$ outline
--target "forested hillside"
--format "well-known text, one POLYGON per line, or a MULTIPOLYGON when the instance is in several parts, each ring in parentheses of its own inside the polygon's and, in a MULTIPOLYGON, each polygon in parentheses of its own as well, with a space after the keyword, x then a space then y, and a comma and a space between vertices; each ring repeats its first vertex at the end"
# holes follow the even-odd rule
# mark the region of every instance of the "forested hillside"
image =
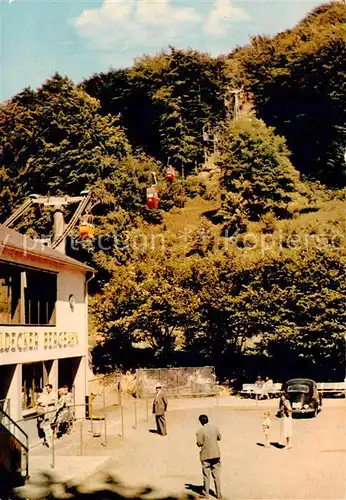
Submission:
MULTIPOLYGON (((300 374, 323 379, 343 379, 346 329, 345 238, 346 232, 345 87, 343 67, 345 50, 345 5, 335 2, 316 9, 296 27, 273 38, 259 36, 225 56, 217 58, 191 50, 170 49, 153 57, 143 56, 130 68, 94 75, 78 85, 57 73, 36 90, 25 89, 0 107, 0 221, 4 221, 30 193, 77 195, 87 187, 99 203, 94 207, 95 238, 86 241, 71 233, 66 252, 92 265, 98 273, 90 285, 90 337, 96 370, 104 371, 141 366, 215 364, 220 378, 253 378, 261 368, 280 378, 290 374, 293 363, 300 374), (149 209, 146 204, 146 189, 153 184, 153 171, 158 179, 159 209, 149 209), (175 166, 177 176, 172 180, 166 176, 166 166, 175 166), (236 108, 234 90, 240 90, 240 109, 236 108)), ((51 213, 35 209, 16 228, 40 237, 52 233, 51 213)))
POLYGON ((251 94, 257 115, 269 125, 274 126, 279 134, 284 135, 292 154, 292 160, 297 169, 307 176, 320 180, 330 186, 344 186, 346 181, 345 160, 344 154, 346 133, 345 122, 345 81, 346 11, 345 4, 340 1, 317 8, 293 29, 279 34, 272 39, 264 36, 259 36, 252 39, 248 47, 238 49, 229 56, 229 66, 231 74, 236 74, 238 83, 242 84, 247 92, 251 94))
POLYGON ((203 127, 211 131, 216 129, 217 125, 226 118, 228 109, 224 104, 231 81, 226 77, 226 59, 214 59, 205 54, 190 50, 184 51, 171 48, 168 52, 152 57, 145 56, 138 59, 134 66, 126 70, 113 70, 106 74, 95 75, 82 84, 83 89, 100 100, 101 109, 104 114, 110 113, 119 117, 134 148, 140 148, 157 159, 166 162, 169 157, 177 168, 184 166, 186 174, 204 162, 202 143, 203 135, 203 127))

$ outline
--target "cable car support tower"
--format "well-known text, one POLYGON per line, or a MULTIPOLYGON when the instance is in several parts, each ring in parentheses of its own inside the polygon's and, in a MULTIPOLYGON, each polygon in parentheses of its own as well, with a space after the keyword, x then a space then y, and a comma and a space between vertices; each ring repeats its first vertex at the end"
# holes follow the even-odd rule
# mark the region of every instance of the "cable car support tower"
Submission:
POLYGON ((54 207, 53 218, 53 238, 50 247, 64 253, 66 252, 66 238, 70 232, 82 217, 84 213, 88 214, 93 206, 92 204, 91 195, 87 190, 81 192, 81 196, 70 197, 70 196, 59 197, 51 196, 41 196, 33 194, 2 224, 7 227, 13 226, 33 205, 35 205, 54 207), (77 203, 78 203, 78 207, 67 224, 65 224, 63 211, 66 206, 77 203))

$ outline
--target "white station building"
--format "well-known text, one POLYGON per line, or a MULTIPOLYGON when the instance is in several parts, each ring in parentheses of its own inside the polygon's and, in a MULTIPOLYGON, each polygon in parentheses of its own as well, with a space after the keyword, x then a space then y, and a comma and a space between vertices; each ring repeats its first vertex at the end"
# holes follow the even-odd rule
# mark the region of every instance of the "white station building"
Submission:
POLYGON ((0 224, 0 399, 10 403, 10 415, 16 422, 34 413, 37 399, 37 388, 44 388, 46 383, 52 384, 54 391, 64 385, 68 385, 73 394, 76 407, 76 417, 84 415, 84 407, 90 370, 88 360, 88 312, 87 289, 88 280, 93 276, 92 269, 82 263, 0 224))

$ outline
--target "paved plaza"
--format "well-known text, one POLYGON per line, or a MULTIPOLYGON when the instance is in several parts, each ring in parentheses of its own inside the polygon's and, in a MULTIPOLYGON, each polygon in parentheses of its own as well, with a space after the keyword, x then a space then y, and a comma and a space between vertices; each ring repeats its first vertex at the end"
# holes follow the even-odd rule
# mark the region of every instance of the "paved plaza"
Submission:
MULTIPOLYGON (((155 496, 199 491, 202 481, 198 450, 195 441, 195 433, 199 426, 198 417, 201 413, 206 413, 212 423, 218 426, 222 434, 221 449, 222 468, 221 477, 224 498, 229 500, 272 499, 318 499, 344 500, 346 491, 346 399, 325 399, 323 411, 315 418, 293 419, 293 450, 284 450, 279 447, 280 433, 280 420, 275 417, 279 400, 262 401, 258 402, 236 398, 208 398, 171 400, 167 414, 168 436, 162 437, 149 431, 154 428, 154 420, 149 410, 149 419, 146 423, 146 401, 136 401, 137 428, 133 428, 135 424, 134 401, 128 401, 124 406, 124 437, 121 437, 120 407, 107 408, 107 437, 92 437, 90 424, 83 423, 82 430, 77 422, 72 434, 57 441, 55 448, 55 469, 64 477, 86 474, 98 467, 105 467, 105 462, 110 461, 108 465, 122 481, 131 486, 151 486, 155 488, 155 496), (267 449, 262 446, 263 438, 261 426, 264 411, 269 409, 272 413, 271 446, 267 449)), ((31 470, 33 477, 38 469, 49 470, 52 460, 52 451, 39 444, 31 449, 31 470)))

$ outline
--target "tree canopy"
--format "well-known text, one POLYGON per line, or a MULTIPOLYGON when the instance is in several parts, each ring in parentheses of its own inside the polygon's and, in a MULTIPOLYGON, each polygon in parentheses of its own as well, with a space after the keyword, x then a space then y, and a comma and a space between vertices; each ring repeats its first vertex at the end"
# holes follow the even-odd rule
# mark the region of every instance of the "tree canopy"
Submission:
POLYGON ((242 227, 247 219, 258 220, 267 213, 271 212, 277 217, 285 217, 288 213, 288 206, 297 187, 299 178, 298 173, 291 164, 289 158, 289 153, 283 138, 277 136, 272 128, 267 128, 264 122, 251 118, 226 123, 218 145, 220 154, 218 161, 222 175, 222 185, 225 191, 221 212, 231 231, 238 230, 242 227))
POLYGON ((57 74, 36 91, 26 89, 15 97, 6 105, 0 108, 0 144, 2 171, 0 182, 1 198, 6 197, 7 203, 2 205, 2 214, 9 214, 15 203, 32 193, 47 194, 76 194, 100 178, 105 178, 116 169, 117 160, 130 153, 130 146, 123 131, 114 117, 100 115, 98 101, 76 86, 67 78, 57 74))
POLYGON ((99 99, 104 113, 120 114, 122 123, 133 146, 142 148, 149 154, 165 163, 170 159, 179 168, 184 167, 186 173, 190 172, 197 164, 203 163, 203 127, 207 126, 211 129, 226 116, 225 97, 229 82, 225 72, 225 59, 212 58, 205 54, 190 50, 179 50, 171 47, 168 52, 152 57, 147 56, 137 59, 133 67, 125 70, 112 70, 108 73, 96 75, 84 81, 82 86, 91 95, 99 99))
POLYGON ((340 2, 332 2, 316 8, 294 28, 278 34, 273 38, 260 35, 254 37, 248 47, 237 49, 230 57, 229 62, 231 73, 238 72, 238 79, 251 94, 258 117, 262 118, 267 124, 275 127, 278 133, 284 136, 292 153, 292 161, 296 168, 307 176, 320 180, 330 186, 346 186, 346 170, 344 154, 345 134, 345 106, 346 102, 344 60, 346 49, 345 24, 346 20, 345 6, 340 2))

